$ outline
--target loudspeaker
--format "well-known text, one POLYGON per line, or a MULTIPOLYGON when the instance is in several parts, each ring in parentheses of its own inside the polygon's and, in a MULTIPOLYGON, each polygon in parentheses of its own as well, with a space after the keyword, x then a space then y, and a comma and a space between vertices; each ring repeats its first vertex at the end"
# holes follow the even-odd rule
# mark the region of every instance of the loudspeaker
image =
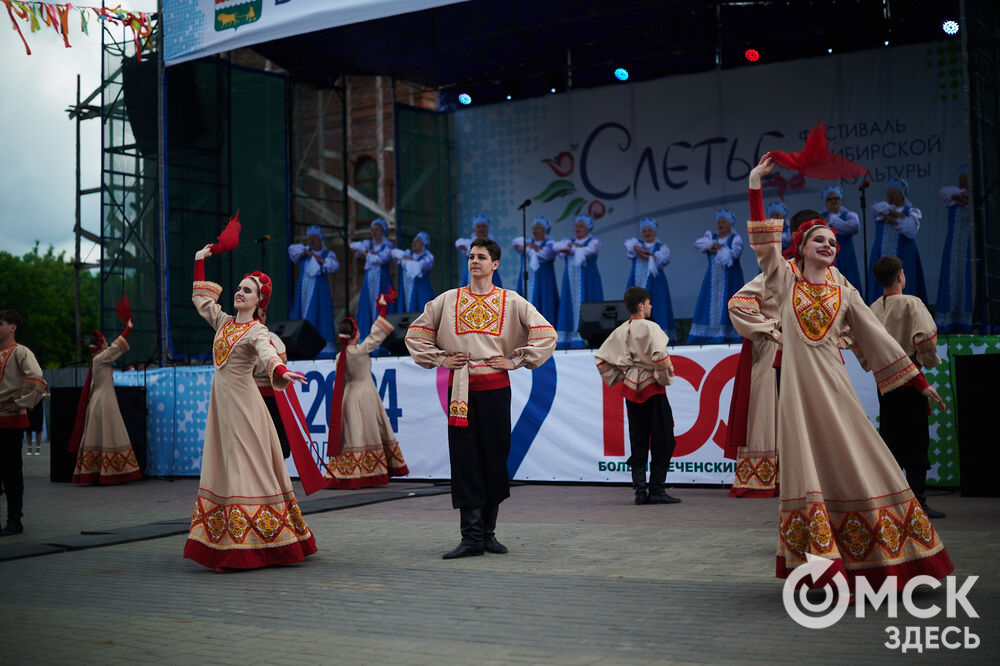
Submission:
POLYGON ((404 312, 400 313, 393 313, 387 314, 386 318, 395 328, 387 337, 381 345, 393 356, 405 356, 409 354, 408 350, 405 345, 405 339, 406 331, 410 324, 423 313, 420 312, 404 312))
POLYGON ((125 109, 137 148, 145 156, 156 155, 158 144, 157 115, 157 63, 155 58, 148 58, 140 63, 133 56, 122 60, 122 93, 125 109))
POLYGON ((286 346, 286 352, 289 360, 311 360, 326 346, 327 342, 324 338, 310 322, 304 319, 287 321, 269 322, 267 327, 278 336, 286 346))
POLYGON ((955 356, 955 392, 953 409, 957 412, 958 445, 960 464, 961 495, 972 497, 1000 497, 1000 486, 996 482, 995 472, 1000 466, 1000 448, 989 433, 994 431, 996 426, 992 410, 996 409, 996 393, 992 383, 1000 372, 1000 354, 955 356))
POLYGON ((602 302, 585 302, 581 304, 580 317, 578 331, 592 349, 599 347, 617 326, 629 319, 631 315, 622 301, 604 301, 602 302))
MULTIPOLYGON (((55 482, 70 482, 76 464, 76 453, 67 453, 67 448, 73 429, 82 387, 53 387, 50 391, 51 395, 50 414, 50 481, 55 482)), ((146 464, 147 433, 146 428, 146 389, 142 387, 114 387, 122 417, 141 471, 145 474, 146 464)))

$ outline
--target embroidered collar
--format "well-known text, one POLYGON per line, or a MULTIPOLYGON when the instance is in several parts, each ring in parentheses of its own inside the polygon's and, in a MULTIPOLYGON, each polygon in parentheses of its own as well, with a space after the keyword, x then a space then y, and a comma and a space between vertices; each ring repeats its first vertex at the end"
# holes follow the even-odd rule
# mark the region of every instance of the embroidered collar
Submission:
POLYGON ((15 342, 1 349, 0 350, 0 381, 2 381, 4 376, 7 363, 10 358, 13 354, 14 349, 19 345, 15 342))
POLYGON ((259 320, 255 319, 249 322, 242 323, 238 323, 233 319, 229 319, 218 331, 216 335, 213 347, 213 355, 216 368, 220 367, 227 361, 228 357, 237 343, 252 329, 254 325, 259 324, 259 320))
POLYGON ((489 293, 480 295, 473 292, 470 287, 459 288, 456 300, 455 323, 455 331, 456 335, 476 333, 497 336, 502 335, 502 330, 506 304, 506 290, 495 286, 489 293))

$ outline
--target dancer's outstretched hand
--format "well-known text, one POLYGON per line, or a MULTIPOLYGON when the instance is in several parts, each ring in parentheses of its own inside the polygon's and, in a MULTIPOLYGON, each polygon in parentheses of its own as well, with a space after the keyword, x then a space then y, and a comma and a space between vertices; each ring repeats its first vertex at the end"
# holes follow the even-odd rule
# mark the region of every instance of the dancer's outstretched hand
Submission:
POLYGON ((308 381, 305 376, 299 373, 292 371, 288 371, 282 376, 292 381, 300 384, 304 384, 308 381))
POLYGON ((763 177, 769 174, 774 170, 776 165, 768 152, 761 157, 757 166, 752 169, 749 175, 749 189, 760 189, 763 177))
POLYGON ((941 410, 945 410, 947 408, 946 404, 933 386, 929 386, 920 392, 937 405, 941 410))
POLYGON ((212 256, 211 248, 211 244, 206 244, 204 247, 196 252, 195 257, 196 260, 201 260, 206 258, 212 256))

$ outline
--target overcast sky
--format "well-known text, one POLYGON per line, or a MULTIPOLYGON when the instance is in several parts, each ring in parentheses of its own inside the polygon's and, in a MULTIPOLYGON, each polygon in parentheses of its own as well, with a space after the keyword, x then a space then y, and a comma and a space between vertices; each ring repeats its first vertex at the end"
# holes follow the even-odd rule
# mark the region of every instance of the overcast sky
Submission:
MULTIPOLYGON (((49 27, 33 34, 19 21, 33 54, 28 56, 6 13, 0 11, 0 61, 4 64, 0 80, 0 133, 4 152, 0 172, 0 249, 19 255, 29 252, 37 239, 44 248, 50 245, 72 257, 74 246, 73 232, 75 209, 75 122, 68 119, 65 109, 75 102, 77 73, 81 75, 81 96, 85 98, 100 85, 100 59, 101 31, 95 16, 91 13, 88 36, 79 31, 79 14, 71 18, 69 40, 72 48, 65 48, 61 38, 49 27)), ((100 168, 100 119, 91 119, 82 124, 81 145, 82 187, 98 187, 100 168)), ((99 195, 84 197, 83 224, 85 229, 99 233, 99 195)), ((122 6, 133 11, 156 11, 156 0, 123 0, 122 6)), ((94 261, 100 256, 94 245, 84 240, 82 255, 94 261)), ((100 6, 99 0, 85 1, 80 6, 100 6)))

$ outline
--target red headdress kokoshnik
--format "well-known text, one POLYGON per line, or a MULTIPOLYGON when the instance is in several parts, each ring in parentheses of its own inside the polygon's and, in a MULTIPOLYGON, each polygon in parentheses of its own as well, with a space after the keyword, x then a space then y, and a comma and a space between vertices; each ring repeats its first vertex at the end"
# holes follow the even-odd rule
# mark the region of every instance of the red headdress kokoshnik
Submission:
POLYGON ((273 285, 268 275, 260 271, 253 271, 255 272, 245 274, 242 279, 249 279, 253 281, 257 284, 259 292, 259 299, 257 307, 261 310, 261 314, 265 314, 271 297, 273 285))

